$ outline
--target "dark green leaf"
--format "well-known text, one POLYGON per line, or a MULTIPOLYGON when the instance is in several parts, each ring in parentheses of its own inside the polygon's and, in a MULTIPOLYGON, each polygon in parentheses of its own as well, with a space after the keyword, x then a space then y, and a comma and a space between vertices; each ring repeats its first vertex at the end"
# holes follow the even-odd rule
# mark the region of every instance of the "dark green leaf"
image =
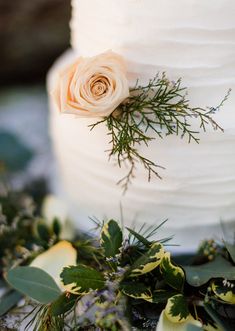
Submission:
POLYGON ((130 273, 129 276, 133 277, 142 275, 143 274, 150 272, 158 266, 159 266, 164 255, 164 250, 162 244, 158 243, 153 243, 150 249, 138 259, 134 262, 130 269, 130 273))
POLYGON ((160 303, 165 302, 170 298, 178 294, 176 291, 166 290, 155 290, 153 293, 153 297, 152 301, 155 303, 160 303))
POLYGON ((56 236, 59 237, 61 230, 61 226, 58 219, 56 217, 53 221, 52 228, 53 226, 53 231, 56 236))
POLYGON ((115 257, 120 251, 122 244, 123 237, 122 232, 117 222, 113 220, 108 221, 103 227, 101 231, 101 237, 100 242, 102 247, 103 247, 105 254, 107 258, 115 257))
POLYGON ((182 291, 184 284, 185 277, 184 272, 181 268, 172 264, 170 258, 170 253, 165 253, 165 254, 161 262, 161 272, 163 276, 164 279, 168 285, 177 290, 182 291))
POLYGON ((37 231, 38 235, 43 241, 48 242, 50 239, 51 235, 48 227, 43 223, 39 223, 37 226, 37 231))
POLYGON ((0 298, 0 316, 4 315, 6 313, 16 305, 20 300, 22 298, 22 294, 16 291, 12 291, 12 290, 8 292, 0 298))
POLYGON ((92 290, 98 290, 104 288, 105 284, 105 280, 103 275, 99 272, 94 269, 84 265, 80 264, 78 265, 64 268, 60 276, 61 276, 64 285, 70 285, 71 287, 70 291, 73 293, 78 294, 83 294, 88 293, 92 290))
POLYGON ((120 288, 122 292, 126 295, 137 299, 141 299, 152 302, 152 294, 150 288, 145 285, 145 284, 138 282, 131 282, 129 283, 121 284, 120 288))
POLYGON ((149 247, 151 243, 145 238, 144 237, 133 230, 127 227, 125 228, 140 242, 147 247, 149 247))
POLYGON ((209 303, 204 303, 204 307, 206 311, 210 316, 215 323, 220 327, 221 331, 234 331, 234 324, 232 324, 229 320, 224 318, 220 315, 217 312, 209 303))
POLYGON ((17 267, 8 271, 6 278, 10 285, 19 291, 37 301, 43 304, 49 303, 55 300, 60 296, 61 292, 59 288, 51 276, 41 269, 34 267, 17 267))
POLYGON ((215 278, 223 278, 231 280, 235 280, 235 267, 229 262, 223 258, 219 256, 216 259, 211 262, 202 265, 196 266, 189 266, 183 267, 186 275, 186 281, 192 286, 196 287, 201 286, 209 281, 210 279, 215 278))
POLYGON ((182 322, 186 321, 190 313, 188 307, 187 302, 184 296, 180 294, 174 296, 169 299, 168 300, 165 310, 165 313, 167 317, 171 322, 176 323, 182 322))
POLYGON ((55 316, 63 315, 64 314, 73 308, 79 296, 65 292, 55 301, 51 304, 51 306, 50 310, 52 315, 55 316))
POLYGON ((31 149, 23 144, 18 137, 11 133, 9 132, 4 131, 0 132, 0 163, 3 163, 6 168, 7 171, 13 172, 20 171, 24 170, 33 157, 33 153, 31 149))

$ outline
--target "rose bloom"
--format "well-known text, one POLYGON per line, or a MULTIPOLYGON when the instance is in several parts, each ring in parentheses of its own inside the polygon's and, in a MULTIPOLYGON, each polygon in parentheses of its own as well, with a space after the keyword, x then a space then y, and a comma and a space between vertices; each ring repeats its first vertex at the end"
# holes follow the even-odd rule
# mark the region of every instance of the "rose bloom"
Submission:
POLYGON ((111 51, 109 51, 99 55, 89 58, 80 57, 73 63, 60 73, 56 88, 52 93, 61 113, 75 114, 80 117, 105 117, 110 115, 129 95, 129 88, 126 73, 125 62, 121 56, 111 51))

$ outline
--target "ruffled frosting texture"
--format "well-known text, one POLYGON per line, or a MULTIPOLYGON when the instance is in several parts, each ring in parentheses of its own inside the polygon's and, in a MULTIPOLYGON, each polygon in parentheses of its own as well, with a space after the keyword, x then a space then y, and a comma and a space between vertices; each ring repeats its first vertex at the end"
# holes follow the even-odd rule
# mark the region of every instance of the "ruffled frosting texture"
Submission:
POLYGON ((161 170, 162 180, 154 179, 149 183, 144 169, 138 165, 135 179, 124 197, 116 182, 126 173, 126 169, 120 169, 113 161, 109 162, 106 151, 109 147, 106 128, 102 126, 90 132, 88 125, 96 121, 89 119, 77 119, 72 115, 60 114, 51 99, 51 133, 64 195, 75 214, 78 227, 90 228, 89 216, 121 218, 121 207, 123 212, 124 223, 129 225, 133 222, 150 224, 169 219, 166 229, 167 235, 176 234, 174 242, 179 244, 182 238, 185 246, 192 247, 203 237, 217 235, 221 220, 231 222, 235 217, 235 19, 235 4, 234 0, 83 0, 72 0, 73 12, 71 23, 72 37, 71 35, 72 49, 59 60, 50 73, 48 81, 49 91, 53 88, 60 70, 78 56, 93 56, 110 49, 127 58, 129 85, 133 85, 137 78, 144 84, 158 72, 165 71, 168 77, 173 80, 182 77, 183 84, 189 88, 189 97, 192 105, 205 107, 218 105, 229 89, 233 89, 229 98, 215 118, 224 128, 224 133, 214 131, 210 129, 205 133, 201 133, 201 141, 199 145, 185 141, 175 136, 153 141, 149 148, 141 147, 146 155, 167 169, 161 170))

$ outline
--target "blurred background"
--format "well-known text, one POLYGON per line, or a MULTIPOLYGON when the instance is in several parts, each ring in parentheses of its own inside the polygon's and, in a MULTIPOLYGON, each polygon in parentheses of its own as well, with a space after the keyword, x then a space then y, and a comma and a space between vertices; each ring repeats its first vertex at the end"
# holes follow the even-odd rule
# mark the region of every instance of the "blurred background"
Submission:
POLYGON ((16 0, 12 1, 0 0, 0 127, 0 175, 11 179, 11 184, 16 187, 20 187, 40 177, 47 178, 53 166, 50 143, 48 132, 48 113, 46 87, 46 76, 47 72, 55 60, 69 45, 70 34, 69 29, 70 11, 70 0, 16 0))

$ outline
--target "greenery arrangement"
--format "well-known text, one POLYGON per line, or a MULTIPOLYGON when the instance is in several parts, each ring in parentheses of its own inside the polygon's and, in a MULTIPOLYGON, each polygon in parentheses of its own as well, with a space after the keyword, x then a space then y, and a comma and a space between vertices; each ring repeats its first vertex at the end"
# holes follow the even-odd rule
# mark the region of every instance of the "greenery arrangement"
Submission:
POLYGON ((53 247, 61 245, 61 225, 56 218, 49 227, 47 220, 43 220, 31 198, 24 194, 7 192, 7 190, 0 195, 0 252, 2 281, 7 290, 0 302, 0 313, 3 317, 18 301, 21 297, 26 296, 33 300, 34 307, 28 319, 28 330, 52 331, 67 330, 156 330, 199 330, 214 330, 233 331, 235 326, 235 243, 220 243, 210 240, 203 242, 195 256, 184 256, 172 258, 167 248, 170 238, 154 241, 154 236, 161 225, 146 229, 144 225, 140 230, 127 229, 127 236, 115 220, 111 220, 106 223, 97 223, 100 229, 100 237, 75 236, 69 243, 77 256, 75 265, 66 265, 60 270, 61 284, 44 270, 29 264, 46 252, 51 258, 51 265, 62 259, 60 255, 50 253, 53 247), (161 326, 162 317, 169 324, 161 326))
POLYGON ((106 124, 110 138, 111 148, 109 152, 110 157, 116 157, 119 166, 121 167, 123 163, 130 165, 127 175, 118 182, 123 187, 124 193, 133 178, 134 178, 136 163, 141 163, 147 171, 149 182, 152 176, 160 177, 158 169, 163 167, 142 155, 137 146, 143 144, 147 146, 152 140, 174 134, 187 139, 189 143, 192 141, 199 143, 199 134, 200 130, 206 131, 207 126, 212 126, 214 130, 219 130, 223 131, 222 127, 213 119, 213 115, 221 108, 229 96, 230 90, 218 106, 209 108, 191 107, 187 95, 187 88, 181 86, 181 78, 175 82, 170 81, 163 72, 163 75, 158 74, 145 86, 139 86, 137 81, 135 88, 130 89, 130 97, 123 103, 109 116, 102 119, 91 126, 91 130, 102 123, 106 124), (192 129, 192 118, 198 125, 198 130, 192 129))

